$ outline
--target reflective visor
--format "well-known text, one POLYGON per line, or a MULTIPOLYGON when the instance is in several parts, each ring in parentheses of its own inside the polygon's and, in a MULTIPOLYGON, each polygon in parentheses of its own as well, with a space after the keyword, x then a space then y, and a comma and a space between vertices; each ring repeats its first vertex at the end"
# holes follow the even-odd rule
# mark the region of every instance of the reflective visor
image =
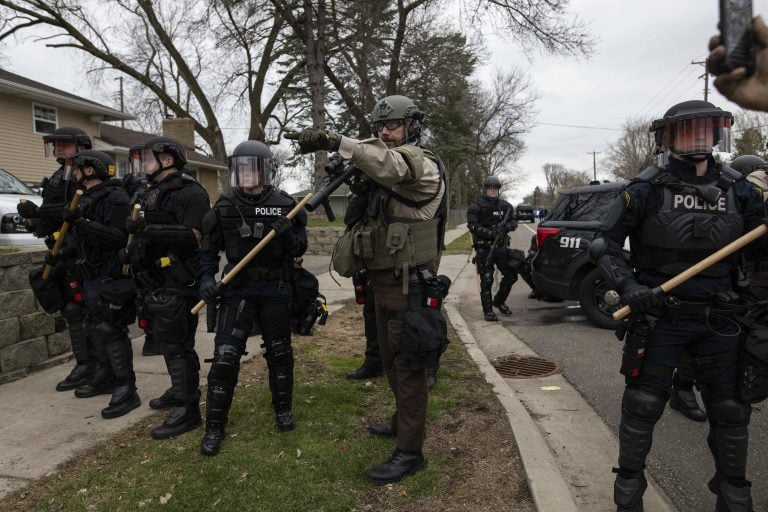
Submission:
POLYGON ((671 149, 674 154, 685 155, 709 153, 713 151, 720 152, 730 152, 730 137, 731 119, 724 117, 704 117, 700 118, 686 119, 671 123, 664 128, 662 145, 671 149))
POLYGON ((238 156, 229 158, 230 186, 238 188, 246 188, 269 185, 274 168, 274 164, 272 158, 266 158, 250 156, 238 156))
POLYGON ((44 140, 44 149, 46 158, 54 157, 58 159, 64 159, 69 158, 76 154, 79 150, 78 149, 77 143, 71 140, 44 140))

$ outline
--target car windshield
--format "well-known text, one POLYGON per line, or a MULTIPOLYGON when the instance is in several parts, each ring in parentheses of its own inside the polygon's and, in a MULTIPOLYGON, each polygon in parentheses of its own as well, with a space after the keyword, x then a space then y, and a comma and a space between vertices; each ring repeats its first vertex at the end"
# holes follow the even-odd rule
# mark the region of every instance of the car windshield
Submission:
POLYGON ((12 175, 0 169, 0 194, 9 194, 32 195, 36 193, 12 175))
POLYGON ((600 192, 575 194, 568 194, 561 197, 548 218, 560 220, 572 220, 589 221, 602 220, 612 206, 618 191, 604 191, 600 192))

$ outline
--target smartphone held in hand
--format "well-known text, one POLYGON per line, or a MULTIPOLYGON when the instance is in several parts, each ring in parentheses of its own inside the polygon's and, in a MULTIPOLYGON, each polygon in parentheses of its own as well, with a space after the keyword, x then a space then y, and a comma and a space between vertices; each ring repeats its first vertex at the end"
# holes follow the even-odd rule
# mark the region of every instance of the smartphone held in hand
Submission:
POLYGON ((721 42, 726 50, 726 54, 719 67, 721 72, 728 72, 740 67, 746 67, 748 76, 753 73, 755 64, 751 26, 753 14, 752 13, 752 0, 720 0, 719 4, 720 10, 720 19, 719 26, 721 34, 721 42))

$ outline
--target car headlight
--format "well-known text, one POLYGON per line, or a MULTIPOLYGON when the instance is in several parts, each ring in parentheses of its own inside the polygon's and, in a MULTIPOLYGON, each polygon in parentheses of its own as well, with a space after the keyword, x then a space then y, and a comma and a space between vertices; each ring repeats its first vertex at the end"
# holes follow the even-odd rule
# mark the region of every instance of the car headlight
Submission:
POLYGON ((28 231, 24 224, 24 219, 17 213, 11 213, 3 215, 0 225, 0 233, 28 233, 28 231))

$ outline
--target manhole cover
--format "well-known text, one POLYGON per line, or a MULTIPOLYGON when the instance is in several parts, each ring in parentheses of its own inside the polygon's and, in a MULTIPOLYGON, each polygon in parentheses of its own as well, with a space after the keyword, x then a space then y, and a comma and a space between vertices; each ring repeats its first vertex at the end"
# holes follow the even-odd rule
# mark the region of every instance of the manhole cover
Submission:
POLYGON ((528 378, 548 376, 559 372, 560 368, 558 363, 547 359, 533 356, 523 356, 512 355, 497 358, 491 363, 501 376, 507 378, 528 378))

